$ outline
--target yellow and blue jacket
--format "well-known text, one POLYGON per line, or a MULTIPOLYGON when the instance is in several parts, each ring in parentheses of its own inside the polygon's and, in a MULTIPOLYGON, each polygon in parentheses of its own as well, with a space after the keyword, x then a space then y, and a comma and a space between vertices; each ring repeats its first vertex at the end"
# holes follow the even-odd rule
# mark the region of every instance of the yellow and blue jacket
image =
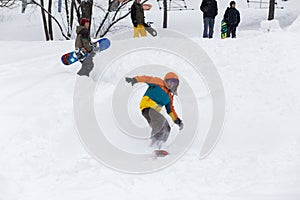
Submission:
POLYGON ((145 76, 137 76, 135 77, 137 81, 138 82, 142 82, 147 83, 149 87, 148 88, 140 102, 140 109, 142 110, 146 108, 151 108, 159 112, 162 108, 164 105, 168 114, 169 114, 173 121, 175 121, 178 117, 177 113, 175 111, 173 104, 173 93, 169 91, 169 89, 165 87, 164 82, 163 80, 157 77, 145 76))

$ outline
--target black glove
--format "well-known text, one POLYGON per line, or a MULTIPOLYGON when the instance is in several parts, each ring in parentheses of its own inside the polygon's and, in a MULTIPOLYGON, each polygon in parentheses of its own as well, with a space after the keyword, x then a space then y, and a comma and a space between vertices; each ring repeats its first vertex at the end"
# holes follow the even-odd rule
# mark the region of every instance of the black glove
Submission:
POLYGON ((131 78, 127 77, 126 76, 125 81, 132 84, 132 87, 136 82, 137 84, 137 79, 135 78, 131 78))
POLYGON ((92 49, 92 51, 97 52, 98 52, 100 48, 97 46, 97 43, 91 43, 92 49))
POLYGON ((150 25, 146 23, 142 24, 145 26, 143 27, 150 27, 150 25))
POLYGON ((136 20, 134 21, 133 22, 134 27, 137 27, 138 24, 136 20))
POLYGON ((184 126, 184 125, 181 119, 179 118, 178 118, 173 122, 179 126, 179 130, 182 130, 184 126))

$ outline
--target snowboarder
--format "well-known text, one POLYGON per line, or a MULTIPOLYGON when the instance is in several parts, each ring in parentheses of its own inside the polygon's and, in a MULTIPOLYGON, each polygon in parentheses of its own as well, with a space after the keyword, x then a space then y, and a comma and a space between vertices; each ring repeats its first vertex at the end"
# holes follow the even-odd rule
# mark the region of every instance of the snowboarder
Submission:
POLYGON ((204 27, 203 34, 203 38, 213 38, 214 29, 215 17, 217 16, 218 12, 217 1, 215 0, 203 0, 201 5, 200 8, 200 9, 203 13, 203 19, 204 27))
POLYGON ((145 28, 145 26, 147 26, 146 22, 145 24, 145 19, 143 6, 140 2, 140 0, 135 0, 131 7, 131 18, 134 28, 133 26, 134 32, 134 38, 140 37, 138 36, 145 37, 147 34, 145 28))
POLYGON ((171 128, 167 120, 163 115, 159 113, 163 106, 165 106, 167 112, 174 122, 176 124, 179 126, 179 130, 183 130, 183 122, 178 116, 173 106, 173 96, 177 94, 177 89, 179 84, 179 80, 177 75, 173 72, 168 72, 165 76, 163 81, 161 78, 148 76, 137 76, 132 78, 126 77, 125 80, 133 85, 137 83, 147 83, 149 87, 148 88, 140 102, 140 109, 143 115, 152 129, 151 136, 151 147, 156 149, 160 149, 163 143, 168 139, 171 128))
POLYGON ((236 9, 236 5, 235 1, 231 1, 230 3, 230 7, 227 8, 224 15, 224 21, 226 22, 227 26, 227 37, 230 37, 231 34, 232 38, 236 38, 236 29, 238 26, 240 22, 240 14, 238 10, 236 9))
POLYGON ((78 75, 83 76, 88 76, 89 78, 89 75, 93 68, 94 67, 93 58, 95 56, 95 52, 93 52, 98 50, 96 44, 91 43, 90 33, 89 32, 90 20, 86 18, 82 18, 80 21, 80 25, 79 27, 78 25, 76 30, 77 36, 75 42, 75 52, 79 60, 87 53, 90 53, 90 55, 82 61, 82 65, 81 69, 77 72, 78 75))

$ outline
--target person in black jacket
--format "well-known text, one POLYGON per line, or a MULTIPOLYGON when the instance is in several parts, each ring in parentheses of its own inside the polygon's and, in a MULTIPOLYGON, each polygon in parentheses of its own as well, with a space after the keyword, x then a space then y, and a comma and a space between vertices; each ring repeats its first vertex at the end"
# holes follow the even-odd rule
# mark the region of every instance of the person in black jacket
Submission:
POLYGON ((145 18, 144 13, 143 6, 140 2, 140 0, 134 0, 134 2, 131 7, 131 18, 134 28, 134 38, 140 37, 138 36, 145 37, 147 34, 145 28, 146 23, 145 22, 145 18))
POLYGON ((230 36, 232 33, 232 38, 236 38, 236 29, 238 26, 240 22, 240 14, 238 10, 236 8, 236 3, 233 1, 230 2, 230 7, 227 8, 225 13, 224 16, 224 20, 227 24, 227 37, 231 37, 230 36))
POLYGON ((213 38, 215 18, 216 17, 218 13, 218 9, 216 0, 203 0, 201 5, 200 8, 200 9, 203 13, 204 30, 203 31, 203 38, 208 38, 206 37, 213 38), (209 28, 209 32, 208 34, 208 30, 209 28))

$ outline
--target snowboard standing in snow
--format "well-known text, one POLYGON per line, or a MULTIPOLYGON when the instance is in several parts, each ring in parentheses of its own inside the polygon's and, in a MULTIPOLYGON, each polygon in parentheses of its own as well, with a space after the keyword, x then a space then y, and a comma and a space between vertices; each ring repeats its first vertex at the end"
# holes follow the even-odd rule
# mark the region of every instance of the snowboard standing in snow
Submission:
POLYGON ((227 30, 228 32, 227 27, 227 23, 223 20, 222 19, 221 26, 221 38, 224 39, 227 37, 227 30))
MULTIPOLYGON (((61 57, 62 63, 66 65, 70 65, 78 61, 83 62, 90 54, 91 53, 86 53, 81 49, 76 50, 65 54, 61 57)), ((110 40, 107 38, 102 38, 92 44, 95 45, 95 49, 97 49, 96 53, 97 52, 100 52, 104 50, 109 48, 110 46, 110 40)))
POLYGON ((145 24, 145 28, 148 33, 154 37, 158 36, 157 35, 157 31, 153 28, 152 29, 151 24, 153 24, 153 22, 147 22, 147 24, 145 24))
POLYGON ((183 124, 181 120, 178 116, 174 108, 173 103, 173 96, 177 94, 177 89, 179 84, 179 80, 177 75, 173 72, 168 72, 163 79, 157 77, 145 76, 137 76, 132 78, 126 77, 125 81, 133 85, 137 83, 145 83, 149 86, 140 102, 140 107, 142 114, 145 118, 152 129, 151 134, 151 147, 155 149, 154 155, 158 156, 163 156, 168 155, 167 151, 161 149, 163 144, 166 142, 169 136, 171 128, 167 120, 160 112, 163 106, 165 107, 167 112, 174 122, 174 123, 178 125, 181 131, 183 127, 183 124))

